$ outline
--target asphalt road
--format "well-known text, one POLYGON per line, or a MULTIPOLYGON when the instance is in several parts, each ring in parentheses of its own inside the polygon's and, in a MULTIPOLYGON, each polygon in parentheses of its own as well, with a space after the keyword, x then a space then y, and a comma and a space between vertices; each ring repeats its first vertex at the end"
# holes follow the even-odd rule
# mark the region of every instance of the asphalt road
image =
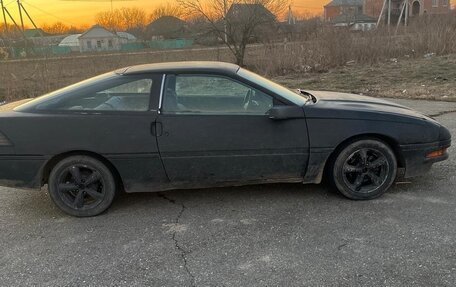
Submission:
MULTIPOLYGON (((0 286, 47 285, 92 286, 289 286, 456 286, 456 158, 453 154, 448 161, 437 164, 427 176, 414 179, 407 183, 397 183, 389 193, 377 200, 361 202, 347 200, 323 186, 292 184, 285 184, 170 192, 158 194, 134 194, 121 196, 109 211, 98 217, 81 219, 67 216, 54 207, 46 192, 38 192, 0 188, 0 286)), ((399 101, 426 113, 433 115, 456 135, 456 103, 413 101, 399 101)))

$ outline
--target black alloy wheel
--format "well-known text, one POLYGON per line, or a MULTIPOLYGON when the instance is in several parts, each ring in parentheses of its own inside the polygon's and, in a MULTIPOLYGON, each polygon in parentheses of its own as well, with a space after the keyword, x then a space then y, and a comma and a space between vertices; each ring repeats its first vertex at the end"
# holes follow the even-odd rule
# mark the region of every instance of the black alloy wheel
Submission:
POLYGON ((111 172, 103 163, 93 158, 86 156, 73 156, 64 159, 57 164, 51 172, 49 180, 49 190, 51 197, 58 207, 67 213, 76 216, 93 216, 101 213, 110 206, 114 198, 116 191, 115 181, 111 172))
POLYGON ((377 150, 368 148, 361 148, 350 155, 345 162, 343 166, 343 177, 346 184, 354 191, 368 193, 373 191, 381 186, 387 180, 389 169, 389 164, 385 155, 377 150))
POLYGON ((379 140, 373 139, 367 139, 354 142, 343 148, 336 158, 330 171, 331 173, 330 179, 334 186, 345 196, 352 199, 370 199, 378 197, 387 191, 394 181, 397 173, 397 161, 394 153, 390 147, 385 143, 379 140))

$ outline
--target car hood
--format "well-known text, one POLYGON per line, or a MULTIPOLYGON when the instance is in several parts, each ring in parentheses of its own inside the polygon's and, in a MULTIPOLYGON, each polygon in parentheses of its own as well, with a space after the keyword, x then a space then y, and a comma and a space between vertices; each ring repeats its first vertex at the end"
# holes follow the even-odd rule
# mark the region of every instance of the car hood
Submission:
POLYGON ((383 115, 387 117, 392 115, 431 120, 430 118, 408 107, 385 100, 371 97, 353 94, 336 92, 316 91, 305 91, 316 97, 317 101, 314 105, 316 109, 320 109, 331 110, 333 114, 337 114, 340 115, 343 111, 348 117, 353 112, 357 112, 357 119, 362 114, 366 115, 366 116, 370 114, 383 115))

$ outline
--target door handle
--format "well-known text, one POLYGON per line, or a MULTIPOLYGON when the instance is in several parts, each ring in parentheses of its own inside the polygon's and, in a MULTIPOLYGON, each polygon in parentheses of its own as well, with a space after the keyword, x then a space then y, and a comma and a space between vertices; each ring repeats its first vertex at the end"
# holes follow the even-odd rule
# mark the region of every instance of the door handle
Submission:
POLYGON ((151 131, 152 135, 157 136, 162 136, 163 132, 162 122, 153 122, 151 125, 151 131))

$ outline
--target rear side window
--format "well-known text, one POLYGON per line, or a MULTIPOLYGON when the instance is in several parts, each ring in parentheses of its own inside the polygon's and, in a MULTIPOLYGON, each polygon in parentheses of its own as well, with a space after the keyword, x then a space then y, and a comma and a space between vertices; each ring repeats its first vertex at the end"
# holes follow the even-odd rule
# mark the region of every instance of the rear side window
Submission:
POLYGON ((90 86, 75 90, 68 94, 61 95, 60 97, 55 97, 51 100, 40 104, 35 108, 38 110, 71 110, 75 111, 79 110, 84 111, 145 111, 149 110, 151 90, 154 83, 153 78, 120 76, 113 79, 97 83, 90 86))

